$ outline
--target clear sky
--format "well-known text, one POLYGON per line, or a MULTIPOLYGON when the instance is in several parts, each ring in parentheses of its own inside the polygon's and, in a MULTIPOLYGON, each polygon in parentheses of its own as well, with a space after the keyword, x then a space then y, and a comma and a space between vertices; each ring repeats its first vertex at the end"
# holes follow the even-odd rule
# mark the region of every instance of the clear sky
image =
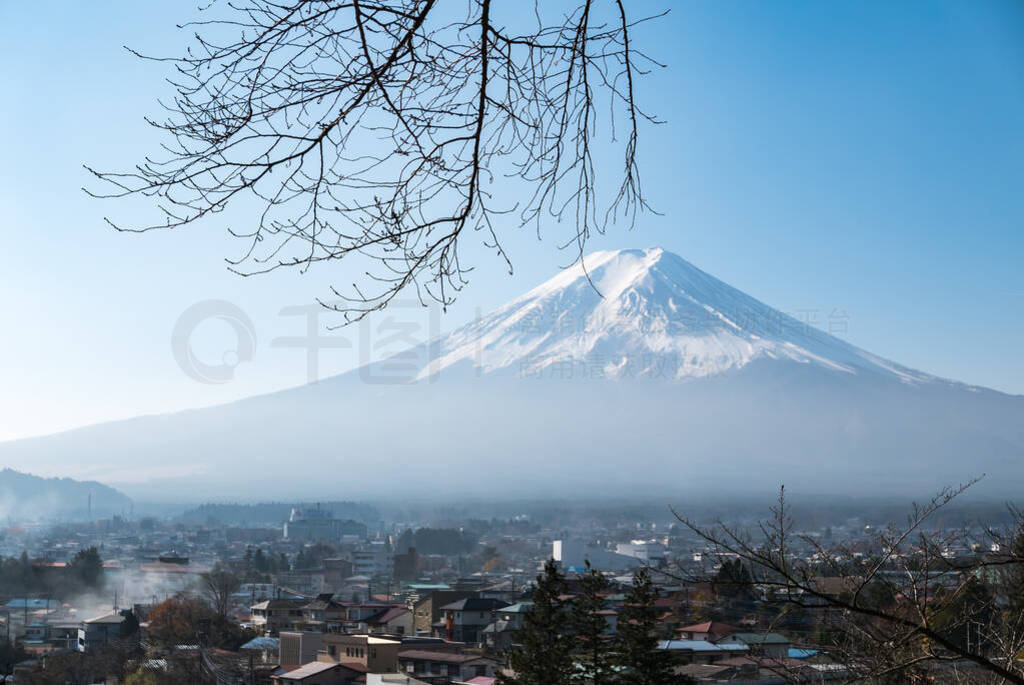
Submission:
MULTIPOLYGON (((667 124, 643 131, 641 154, 648 195, 662 215, 645 217, 633 233, 615 229, 593 241, 592 249, 661 245, 774 307, 826 322, 835 310, 848 314, 845 338, 867 350, 928 372, 1013 393, 1024 392, 1024 4, 1016 0, 769 2, 706 0, 701 2, 629 3, 638 9, 671 6, 670 16, 636 33, 636 43, 668 65, 641 83, 640 98, 667 124)), ((167 92, 161 66, 137 61, 121 50, 124 43, 167 55, 179 53, 188 36, 173 25, 192 16, 187 2, 0 2, 0 93, 0 440, 44 433, 103 420, 206 405, 301 383, 308 377, 304 351, 270 344, 274 338, 304 334, 304 318, 279 314, 284 307, 309 304, 333 282, 350 283, 354 275, 335 264, 300 277, 295 271, 247 280, 228 273, 222 258, 237 253, 216 221, 173 232, 131 236, 115 234, 101 220, 116 209, 85 197, 83 162, 110 170, 130 166, 159 139, 141 120, 167 92), (258 339, 252 361, 239 365, 231 383, 200 384, 182 373, 171 352, 174 324, 191 305, 209 299, 232 301, 252 319, 258 339)), ((505 238, 516 272, 509 277, 498 258, 474 244, 465 253, 479 267, 465 296, 440 322, 449 329, 549 278, 566 260, 551 238, 538 244, 531 233, 509 230, 505 238)), ((361 346, 358 329, 334 331, 351 346, 322 352, 319 375, 342 371, 389 350, 386 345, 361 346)), ((197 355, 216 363, 230 336, 226 324, 206 321, 192 336, 197 355)))

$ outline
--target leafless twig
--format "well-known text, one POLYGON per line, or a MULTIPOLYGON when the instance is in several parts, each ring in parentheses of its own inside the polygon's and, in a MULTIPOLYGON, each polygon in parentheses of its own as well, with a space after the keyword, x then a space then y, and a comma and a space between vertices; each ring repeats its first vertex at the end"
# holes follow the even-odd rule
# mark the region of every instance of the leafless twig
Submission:
POLYGON ((184 226, 240 205, 255 216, 229 231, 247 245, 230 267, 244 276, 292 266, 304 270, 320 262, 348 259, 370 268, 345 291, 333 290, 343 304, 324 304, 353 321, 387 305, 401 290, 414 289, 421 302, 452 303, 472 268, 461 261, 459 248, 468 234, 476 233, 512 267, 498 237, 510 225, 568 222, 573 228, 564 244, 580 259, 589 236, 620 218, 631 224, 646 205, 641 189, 636 147, 641 121, 656 121, 637 106, 635 82, 653 62, 630 41, 637 23, 621 0, 582 0, 569 11, 488 0, 455 3, 432 0, 242 0, 225 4, 215 1, 206 11, 216 16, 190 25, 195 39, 184 57, 163 59, 133 54, 172 65, 174 98, 165 105, 167 119, 148 121, 168 136, 161 158, 149 157, 128 173, 90 170, 107 190, 86 190, 95 197, 155 197, 160 220, 142 226, 106 220, 120 231, 143 231, 184 226), (615 191, 598 187, 594 145, 599 107, 605 100, 612 115, 608 128, 614 138, 614 116, 624 118, 622 179, 615 191))

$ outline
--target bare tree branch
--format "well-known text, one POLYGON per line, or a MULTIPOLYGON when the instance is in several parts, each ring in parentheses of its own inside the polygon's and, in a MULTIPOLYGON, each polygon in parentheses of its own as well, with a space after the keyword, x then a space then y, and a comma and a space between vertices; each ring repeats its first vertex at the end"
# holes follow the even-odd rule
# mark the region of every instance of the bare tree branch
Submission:
POLYGON ((413 288, 421 300, 450 304, 465 285, 470 268, 460 260, 460 245, 475 232, 511 266, 499 236, 510 227, 564 222, 572 226, 567 241, 578 261, 590 236, 622 218, 632 227, 638 212, 648 209, 641 190, 636 150, 640 121, 655 122, 635 101, 635 81, 653 61, 635 48, 630 36, 637 23, 621 0, 583 0, 568 13, 534 4, 532 18, 516 3, 469 0, 466 4, 422 0, 247 0, 208 7, 214 18, 193 23, 194 41, 182 58, 148 58, 172 65, 174 95, 164 120, 148 120, 168 136, 161 158, 148 157, 128 173, 90 170, 104 188, 85 191, 96 197, 144 196, 155 199, 159 220, 139 226, 106 220, 118 230, 136 232, 184 226, 241 206, 244 225, 228 231, 247 245, 228 267, 244 276, 344 259, 372 267, 347 288, 333 290, 343 303, 326 305, 353 321, 387 305, 399 292, 413 288), (613 143, 616 112, 625 114, 624 168, 618 189, 606 192, 598 184, 594 145, 601 102, 608 104, 613 143))

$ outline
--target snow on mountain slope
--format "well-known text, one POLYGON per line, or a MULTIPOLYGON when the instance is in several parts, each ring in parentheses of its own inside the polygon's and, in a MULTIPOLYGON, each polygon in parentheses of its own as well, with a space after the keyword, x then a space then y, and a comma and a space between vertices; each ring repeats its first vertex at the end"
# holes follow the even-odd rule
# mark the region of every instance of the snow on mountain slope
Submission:
POLYGON ((468 363, 485 374, 505 372, 537 376, 569 372, 609 378, 662 378, 681 379, 707 377, 737 370, 758 359, 777 359, 817 365, 845 373, 872 372, 913 384, 937 379, 868 353, 774 309, 707 274, 681 258, 660 248, 643 249, 597 252, 515 300, 434 342, 431 348, 437 351, 423 368, 418 378, 433 376, 457 364, 468 363))

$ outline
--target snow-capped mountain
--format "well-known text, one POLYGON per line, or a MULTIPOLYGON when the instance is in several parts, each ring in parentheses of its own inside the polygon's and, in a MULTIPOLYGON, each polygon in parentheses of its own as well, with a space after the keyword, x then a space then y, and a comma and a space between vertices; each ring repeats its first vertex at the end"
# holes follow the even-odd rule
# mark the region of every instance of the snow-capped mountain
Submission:
POLYGON ((317 383, 210 408, 102 424, 55 435, 0 444, 0 463, 11 467, 90 478, 115 484, 135 498, 403 498, 411 493, 485 497, 643 494, 668 502, 696 493, 771 492, 780 482, 800 493, 929 495, 937 488, 985 474, 989 494, 1016 495, 1024 485, 1024 398, 933 377, 882 359, 770 308, 662 249, 599 252, 484 317, 397 356, 317 383))
POLYGON ((777 310, 741 292, 661 248, 596 252, 524 295, 444 337, 432 346, 433 352, 420 373, 421 379, 467 362, 484 373, 513 372, 538 376, 567 363, 579 364, 591 374, 611 378, 700 378, 738 370, 759 359, 786 360, 820 366, 845 373, 870 372, 912 383, 935 379, 871 354, 777 310))

